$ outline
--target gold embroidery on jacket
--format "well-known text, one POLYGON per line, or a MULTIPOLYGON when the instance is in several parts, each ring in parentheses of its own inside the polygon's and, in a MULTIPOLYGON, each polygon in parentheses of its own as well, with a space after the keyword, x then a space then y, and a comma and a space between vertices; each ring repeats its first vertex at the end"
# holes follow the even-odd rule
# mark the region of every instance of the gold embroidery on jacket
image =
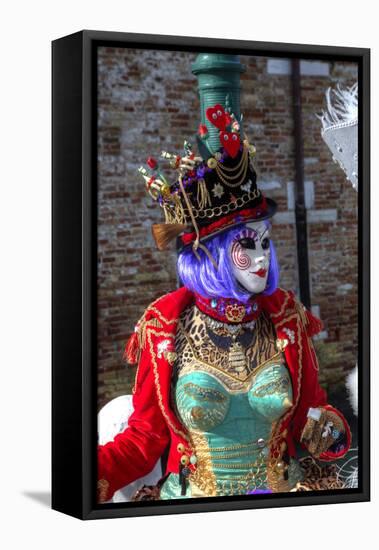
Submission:
MULTIPOLYGON (((177 323, 178 319, 167 319, 155 306, 163 297, 169 295, 167 294, 162 297, 160 297, 151 303, 145 310, 143 314, 136 324, 136 330, 138 338, 138 346, 140 350, 144 349, 146 344, 146 330, 147 326, 159 328, 163 328, 162 322, 169 325, 177 323), (153 312, 159 318, 153 317, 148 320, 146 318, 149 312, 153 312)), ((137 363, 137 367, 135 375, 134 384, 132 391, 133 395, 135 393, 137 384, 140 362, 140 358, 137 363)), ((168 359, 170 363, 174 361, 173 355, 169 355, 168 359)))
POLYGON ((176 323, 177 323, 178 319, 168 319, 165 317, 163 315, 158 309, 152 306, 149 306, 147 310, 149 312, 151 311, 155 313, 164 324, 170 325, 176 323))
POLYGON ((273 313, 271 314, 271 318, 275 319, 279 317, 284 314, 285 310, 290 299, 291 295, 289 292, 282 289, 285 294, 285 299, 279 311, 280 312, 273 313))
POLYGON ((176 336, 172 333, 171 333, 149 329, 147 332, 147 338, 149 345, 149 349, 153 366, 154 378, 158 400, 159 406, 163 415, 171 429, 177 434, 184 438, 184 439, 188 440, 188 435, 182 431, 176 428, 176 427, 171 421, 165 409, 163 402, 162 394, 159 379, 158 367, 156 358, 156 354, 154 349, 154 345, 151 338, 151 335, 168 337, 173 338, 176 336))
MULTIPOLYGON (((298 316, 299 315, 295 314, 291 317, 296 319, 297 339, 296 339, 298 354, 298 367, 297 390, 297 395, 296 400, 294 404, 283 416, 279 421, 274 435, 278 435, 280 431, 281 427, 286 419, 294 413, 296 409, 300 399, 300 394, 302 377, 303 357, 303 350, 301 330, 300 321, 298 316)), ((282 320, 277 326, 278 327, 282 325, 286 321, 282 320)))
MULTIPOLYGON (((138 322, 136 326, 136 330, 138 337, 138 346, 140 351, 145 349, 146 343, 146 331, 147 325, 153 327, 162 328, 161 322, 157 319, 153 318, 149 320, 144 319, 146 312, 145 313, 138 322)), ((135 374, 134 385, 132 389, 132 393, 135 394, 136 390, 137 383, 141 359, 139 354, 139 359, 138 359, 136 372, 135 374)))

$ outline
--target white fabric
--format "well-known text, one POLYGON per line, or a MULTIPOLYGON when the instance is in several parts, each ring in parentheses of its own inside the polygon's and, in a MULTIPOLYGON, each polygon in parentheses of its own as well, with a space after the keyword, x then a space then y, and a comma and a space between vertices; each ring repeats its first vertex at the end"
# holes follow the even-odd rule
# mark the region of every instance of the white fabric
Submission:
POLYGON ((348 391, 349 397, 350 402, 354 412, 355 416, 358 416, 358 369, 357 364, 354 369, 350 372, 346 379, 346 386, 348 391))
MULTIPOLYGON (((116 398, 107 403, 98 413, 98 440, 99 444, 103 445, 108 442, 113 440, 115 436, 125 430, 128 425, 128 420, 133 411, 132 395, 124 395, 116 398)), ((114 496, 109 502, 124 502, 129 501, 134 493, 144 485, 155 485, 162 475, 160 458, 151 472, 145 476, 140 478, 119 490, 115 492, 114 496)))

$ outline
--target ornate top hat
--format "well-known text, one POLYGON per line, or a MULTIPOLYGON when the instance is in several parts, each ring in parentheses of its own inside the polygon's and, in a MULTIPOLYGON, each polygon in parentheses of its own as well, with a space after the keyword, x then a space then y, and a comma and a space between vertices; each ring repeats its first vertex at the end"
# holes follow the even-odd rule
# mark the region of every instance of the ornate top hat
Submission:
POLYGON ((263 220, 273 216, 276 210, 276 203, 269 198, 265 198, 257 186, 257 177, 252 162, 255 150, 243 132, 240 110, 240 74, 245 70, 236 55, 200 54, 192 67, 192 72, 197 76, 201 110, 201 122, 196 138, 199 155, 195 155, 191 143, 184 141, 184 155, 175 155, 162 151, 162 157, 169 160, 171 165, 178 170, 179 175, 175 183, 169 183, 158 167, 158 163, 151 157, 147 162, 151 172, 142 167, 138 170, 144 178, 148 193, 161 205, 165 215, 165 224, 153 224, 153 234, 159 249, 163 250, 173 238, 178 237, 181 247, 192 245, 194 251, 201 247, 206 253, 205 241, 214 235, 242 222, 263 220))

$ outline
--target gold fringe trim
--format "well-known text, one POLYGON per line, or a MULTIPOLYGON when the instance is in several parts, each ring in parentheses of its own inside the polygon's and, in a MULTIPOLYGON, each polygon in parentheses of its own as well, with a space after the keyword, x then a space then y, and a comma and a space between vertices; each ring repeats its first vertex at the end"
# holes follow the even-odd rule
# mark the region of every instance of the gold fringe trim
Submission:
POLYGON ((165 218, 165 223, 168 224, 174 223, 176 222, 175 217, 175 212, 173 209, 172 205, 168 204, 165 201, 162 206, 165 218))
POLYGON ((162 328, 162 324, 161 323, 158 319, 154 318, 153 318, 149 320, 143 320, 139 326, 138 327, 137 333, 139 338, 139 345, 140 349, 144 349, 146 344, 146 326, 150 324, 151 327, 162 328))
POLYGON ((180 199, 176 194, 174 198, 175 202, 175 217, 176 223, 186 223, 186 217, 185 213, 184 208, 180 199))
POLYGON ((178 318, 170 319, 167 318, 154 306, 163 298, 161 297, 155 300, 148 306, 143 314, 136 324, 136 335, 138 339, 138 344, 139 350, 137 364, 137 368, 135 376, 134 385, 132 391, 133 395, 136 390, 137 380, 139 371, 140 361, 140 357, 142 346, 146 346, 146 325, 150 325, 152 327, 161 328, 163 327, 162 323, 170 325, 178 322, 178 318), (149 320, 145 320, 148 313, 153 313, 157 318, 153 318, 149 320))
POLYGON ((170 196, 170 202, 164 200, 162 206, 164 212, 165 218, 165 224, 173 224, 186 223, 186 217, 184 209, 180 199, 177 195, 170 196))
POLYGON ((308 318, 307 320, 305 309, 303 305, 297 300, 295 300, 295 306, 296 310, 298 313, 302 324, 304 328, 305 331, 308 325, 308 318))
POLYGON ((197 195, 198 209, 201 210, 205 209, 208 205, 211 206, 211 201, 208 189, 207 189, 205 180, 202 178, 198 180, 197 193, 197 195))

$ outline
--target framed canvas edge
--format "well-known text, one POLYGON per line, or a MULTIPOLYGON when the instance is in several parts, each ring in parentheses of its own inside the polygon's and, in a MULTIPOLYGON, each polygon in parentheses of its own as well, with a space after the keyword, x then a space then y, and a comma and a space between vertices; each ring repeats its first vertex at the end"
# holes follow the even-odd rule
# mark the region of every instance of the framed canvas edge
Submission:
POLYGON ((82 58, 83 38, 82 33, 77 33, 64 40, 52 43, 52 389, 52 472, 52 508, 76 517, 83 517, 82 499, 83 495, 82 464, 82 339, 82 240, 81 229, 83 221, 82 214, 82 183, 81 179, 82 161, 81 137, 83 132, 82 115, 82 80, 83 62, 82 58), (70 396, 68 407, 67 396, 70 396))
MULTIPOLYGON (((134 44, 138 44, 140 48, 149 49, 153 46, 157 49, 166 49, 170 50, 183 48, 187 51, 195 51, 206 48, 210 51, 214 49, 238 50, 241 55, 250 55, 250 52, 260 52, 261 54, 274 53, 280 57, 291 56, 297 56, 301 52, 302 58, 313 57, 322 58, 323 56, 337 58, 360 58, 370 55, 370 48, 366 48, 347 46, 323 45, 263 41, 245 40, 226 38, 218 38, 149 34, 93 30, 81 30, 84 47, 91 48, 91 44, 105 42, 122 44, 126 47, 135 47, 134 44)), ((65 37, 57 40, 64 40, 65 37)))
POLYGON ((73 511, 59 510, 84 519, 92 519, 246 509, 353 502, 362 502, 370 500, 370 436, 369 370, 370 350, 369 330, 370 322, 370 278, 369 263, 370 215, 369 167, 370 151, 370 49, 362 48, 285 44, 235 40, 118 33, 97 31, 80 31, 82 46, 82 156, 80 167, 80 181, 82 192, 82 232, 80 236, 82 244, 82 271, 80 275, 82 286, 82 350, 78 384, 82 384, 81 419, 80 417, 82 451, 78 459, 81 469, 81 486, 76 494, 81 503, 73 511), (362 478, 361 490, 349 490, 348 495, 336 491, 331 494, 294 495, 269 498, 231 500, 228 496, 222 501, 215 501, 210 498, 203 502, 192 500, 188 503, 155 503, 151 505, 112 504, 96 505, 96 398, 96 266, 97 226, 96 207, 96 116, 94 76, 96 72, 96 49, 102 42, 119 42, 122 47, 143 47, 152 50, 154 45, 164 49, 186 48, 186 50, 218 48, 232 50, 244 54, 255 52, 275 53, 278 57, 295 56, 320 58, 342 56, 358 62, 360 69, 360 129, 359 140, 360 178, 359 209, 361 215, 359 221, 359 247, 364 270, 360 272, 360 354, 359 361, 364 367, 359 374, 360 467, 362 478))

